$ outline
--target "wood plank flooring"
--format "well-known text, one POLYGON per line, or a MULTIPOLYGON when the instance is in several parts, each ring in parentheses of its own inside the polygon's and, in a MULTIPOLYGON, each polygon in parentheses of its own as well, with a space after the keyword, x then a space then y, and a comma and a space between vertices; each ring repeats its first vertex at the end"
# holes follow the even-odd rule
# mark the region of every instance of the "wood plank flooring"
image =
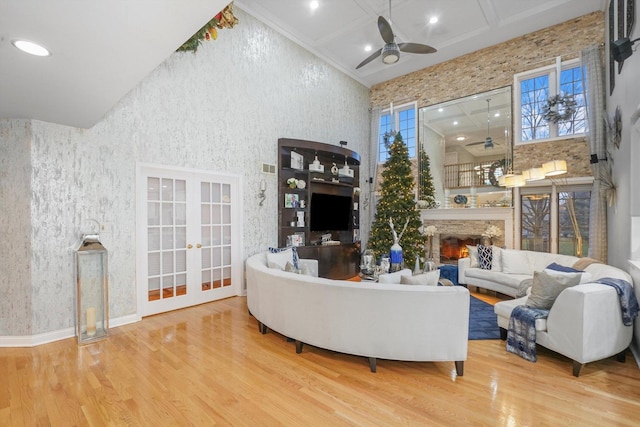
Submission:
MULTIPOLYGON (((612 358, 586 365, 580 378, 572 377, 571 360, 539 347, 537 363, 531 363, 505 351, 503 342, 498 340, 470 341, 464 377, 456 377, 454 363, 420 363, 379 360, 377 374, 370 373, 367 359, 305 346, 301 354, 295 354, 295 345, 276 333, 260 334, 255 319, 248 314, 245 297, 236 297, 147 318, 138 323, 112 329, 109 339, 80 347, 73 338, 31 348, 0 348, 0 426, 174 426, 210 426, 214 425, 255 426, 394 426, 398 425, 459 426, 547 426, 566 425, 595 426, 637 426, 640 419, 640 372, 630 352, 624 365, 612 358)), ((492 296, 482 295, 483 299, 496 300, 492 296)))

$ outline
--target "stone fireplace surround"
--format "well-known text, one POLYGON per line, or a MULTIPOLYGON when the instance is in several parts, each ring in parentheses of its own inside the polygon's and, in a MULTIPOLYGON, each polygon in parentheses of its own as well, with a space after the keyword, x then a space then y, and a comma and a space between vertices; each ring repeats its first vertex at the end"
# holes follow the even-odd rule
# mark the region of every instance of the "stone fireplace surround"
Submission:
POLYGON ((513 208, 454 208, 452 209, 431 209, 421 210, 421 219, 424 226, 434 225, 438 231, 434 237, 433 244, 433 256, 436 260, 440 260, 441 246, 441 239, 456 237, 460 239, 481 239, 481 235, 488 226, 495 225, 502 230, 502 236, 495 239, 493 243, 497 246, 513 248, 513 208))

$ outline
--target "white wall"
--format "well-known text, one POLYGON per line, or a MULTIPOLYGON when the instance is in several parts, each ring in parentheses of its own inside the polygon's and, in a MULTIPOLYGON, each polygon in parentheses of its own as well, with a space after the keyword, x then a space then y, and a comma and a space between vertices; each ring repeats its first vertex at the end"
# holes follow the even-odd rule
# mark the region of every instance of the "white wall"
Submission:
MULTIPOLYGON (((611 148, 610 152, 613 164, 613 176, 617 189, 617 200, 616 205, 608 210, 608 244, 609 248, 608 257, 609 263, 628 271, 627 262, 631 255, 631 238, 640 242, 640 235, 631 237, 631 216, 640 216, 640 188, 637 184, 638 178, 638 164, 640 164, 640 151, 631 149, 631 130, 630 118, 640 105, 640 86, 637 79, 640 74, 640 52, 636 51, 631 57, 625 60, 621 73, 617 73, 617 62, 616 65, 615 88, 612 96, 607 96, 607 110, 610 117, 614 114, 616 107, 620 106, 623 120, 622 139, 619 149, 611 148)), ((636 24, 631 39, 640 37, 640 28, 636 24)), ((609 83, 608 66, 607 71, 607 94, 609 94, 609 83)), ((636 22, 640 19, 636 8, 636 22)), ((634 47, 638 46, 637 41, 634 47)))
MULTIPOLYGON (((110 232, 101 234, 103 242, 110 252, 110 316, 114 318, 134 314, 136 310, 135 269, 135 162, 142 162, 241 174, 244 178, 244 257, 277 243, 276 176, 260 174, 260 163, 277 163, 277 138, 284 137, 314 140, 338 145, 339 140, 349 141, 349 148, 361 153, 365 163, 369 124, 369 90, 291 42, 236 7, 240 23, 233 29, 220 31, 218 39, 203 45, 196 53, 175 53, 139 84, 98 124, 87 130, 40 122, 31 122, 31 248, 30 263, 31 313, 23 312, 27 297, 22 293, 1 307, 20 307, 17 317, 32 327, 25 331, 13 322, 0 329, 0 335, 35 334, 72 327, 74 323, 74 258, 72 249, 83 230, 91 229, 90 218, 111 225, 110 232), (259 208, 257 197, 260 179, 267 180, 267 202, 259 208)), ((0 131, 14 141, 23 139, 15 128, 21 121, 0 121, 0 131)), ((2 208, 3 215, 21 215, 23 208, 2 208)), ((3 294, 12 285, 3 273, 0 283, 3 294)), ((13 170, 13 182, 23 179, 26 172, 13 170)), ((1 244, 0 259, 4 259, 11 249, 1 244)), ((8 155, 21 162, 24 156, 9 150, 8 155)), ((11 199, 3 193, 0 197, 0 206, 11 199)))

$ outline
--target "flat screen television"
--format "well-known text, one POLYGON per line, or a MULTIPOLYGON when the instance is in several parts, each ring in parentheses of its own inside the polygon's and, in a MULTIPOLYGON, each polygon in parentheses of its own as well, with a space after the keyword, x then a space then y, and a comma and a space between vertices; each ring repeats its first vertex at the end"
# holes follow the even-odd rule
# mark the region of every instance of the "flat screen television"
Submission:
POLYGON ((352 198, 347 196, 319 193, 312 193, 310 204, 310 222, 309 226, 311 231, 338 231, 349 230, 351 218, 351 206, 352 198))

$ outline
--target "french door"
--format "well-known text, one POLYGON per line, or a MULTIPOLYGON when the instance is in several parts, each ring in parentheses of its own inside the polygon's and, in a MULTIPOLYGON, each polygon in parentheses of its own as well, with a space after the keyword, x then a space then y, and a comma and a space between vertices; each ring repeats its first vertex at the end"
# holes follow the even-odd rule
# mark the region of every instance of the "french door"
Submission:
POLYGON ((186 307, 240 294, 242 279, 242 211, 241 180, 239 176, 169 168, 139 164, 137 172, 137 203, 136 250, 138 309, 142 316, 150 315, 186 307))

